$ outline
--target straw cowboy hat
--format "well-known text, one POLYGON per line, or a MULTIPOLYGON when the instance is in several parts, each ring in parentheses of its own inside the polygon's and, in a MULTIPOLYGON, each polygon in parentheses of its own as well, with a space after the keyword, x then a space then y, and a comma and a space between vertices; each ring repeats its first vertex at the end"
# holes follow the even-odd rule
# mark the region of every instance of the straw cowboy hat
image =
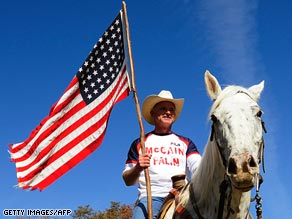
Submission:
POLYGON ((178 99, 174 99, 170 91, 164 90, 163 90, 157 95, 150 95, 147 97, 145 99, 143 103, 142 110, 142 114, 145 120, 149 123, 153 125, 154 125, 154 120, 151 115, 151 111, 156 104, 160 102, 166 101, 171 102, 175 105, 175 115, 174 122, 178 118, 180 114, 184 103, 184 99, 182 98, 178 99))

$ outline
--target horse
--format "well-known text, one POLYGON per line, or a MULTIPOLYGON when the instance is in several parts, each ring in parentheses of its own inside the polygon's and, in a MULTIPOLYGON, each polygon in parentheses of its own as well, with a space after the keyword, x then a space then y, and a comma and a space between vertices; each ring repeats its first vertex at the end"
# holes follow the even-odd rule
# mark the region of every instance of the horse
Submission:
POLYGON ((207 92, 213 102, 209 115, 212 124, 209 139, 205 147, 200 164, 194 173, 190 181, 182 190, 176 199, 171 204, 164 216, 159 218, 168 219, 247 219, 249 215, 249 210, 251 198, 251 191, 259 181, 261 179, 259 166, 263 158, 263 150, 264 146, 263 133, 265 130, 264 124, 261 118, 262 110, 257 103, 264 88, 264 81, 247 88, 241 86, 233 85, 228 86, 222 89, 216 78, 207 70, 204 77, 207 92))

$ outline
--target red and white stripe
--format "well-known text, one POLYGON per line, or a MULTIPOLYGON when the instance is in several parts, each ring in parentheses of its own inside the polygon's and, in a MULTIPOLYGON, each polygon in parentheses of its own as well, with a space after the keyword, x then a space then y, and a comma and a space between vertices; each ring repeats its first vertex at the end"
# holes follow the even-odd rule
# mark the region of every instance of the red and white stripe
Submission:
POLYGON ((98 148, 98 146, 102 143, 111 111, 115 103, 127 97, 130 91, 128 74, 124 63, 120 73, 110 87, 91 103, 87 106, 80 93, 78 80, 76 75, 60 99, 51 109, 50 113, 31 134, 29 138, 21 143, 11 145, 10 151, 12 160, 16 163, 16 167, 18 182, 18 187, 25 189, 38 189, 42 190, 52 183, 98 148))

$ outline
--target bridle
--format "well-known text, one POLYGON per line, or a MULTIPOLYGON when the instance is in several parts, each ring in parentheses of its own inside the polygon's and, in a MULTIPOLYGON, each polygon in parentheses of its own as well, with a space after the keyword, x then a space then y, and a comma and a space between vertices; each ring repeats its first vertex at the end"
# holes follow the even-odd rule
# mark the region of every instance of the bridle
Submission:
MULTIPOLYGON (((225 172, 224 180, 221 182, 220 187, 220 195, 219 206, 218 210, 217 219, 222 219, 223 215, 224 203, 225 203, 226 193, 228 186, 230 186, 230 180, 226 173, 225 172)), ((211 116, 211 122, 212 120, 210 139, 211 143, 215 138, 215 143, 217 146, 218 152, 219 152, 222 163, 225 168, 226 171, 227 169, 227 162, 224 157, 220 146, 215 135, 216 135, 215 126, 218 121, 217 117, 213 114, 211 116)), ((257 213, 258 218, 261 218, 262 211, 261 208, 261 198, 259 195, 259 187, 262 182, 262 178, 260 174, 256 174, 255 179, 256 177, 256 195, 254 199, 257 201, 256 207, 257 213)), ((258 164, 262 163, 263 172, 265 173, 264 160, 264 139, 262 136, 262 140, 259 148, 258 157, 258 164)), ((261 125, 264 132, 264 133, 268 133, 267 132, 264 121, 261 117, 261 111, 258 112, 258 116, 260 119, 261 125)), ((253 99, 249 94, 241 90, 235 93, 243 93, 247 95, 252 99, 253 99)), ((196 212, 199 213, 199 218, 203 218, 200 214, 198 210, 198 208, 196 208, 196 212)), ((193 191, 191 191, 191 195, 194 195, 193 191)))
MULTIPOLYGON (((220 187, 220 196, 218 212, 217 219, 222 219, 223 215, 223 212, 227 189, 230 184, 230 180, 225 173, 225 176, 223 181, 221 182, 220 187)), ((261 207, 261 198, 259 195, 259 187, 262 182, 263 182, 262 178, 260 174, 256 174, 256 195, 254 199, 255 200, 257 201, 256 207, 258 218, 261 218, 262 212, 261 207)), ((262 163, 263 172, 265 173, 264 162, 264 140, 262 137, 262 142, 259 149, 258 156, 258 161, 259 163, 263 162, 262 163)), ((217 120, 216 116, 212 115, 211 116, 212 123, 211 130, 210 141, 214 141, 215 131, 215 124, 217 120)), ((224 157, 222 151, 216 138, 215 136, 215 139, 218 151, 220 155, 221 160, 226 170, 227 168, 227 162, 224 157)), ((267 132, 264 121, 263 121, 261 117, 261 125, 264 132, 264 133, 268 133, 267 132)))

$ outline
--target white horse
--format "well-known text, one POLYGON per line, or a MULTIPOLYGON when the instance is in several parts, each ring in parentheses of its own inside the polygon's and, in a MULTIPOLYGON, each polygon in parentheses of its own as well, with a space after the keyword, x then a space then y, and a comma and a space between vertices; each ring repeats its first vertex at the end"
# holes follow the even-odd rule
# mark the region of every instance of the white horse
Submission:
POLYGON ((193 176, 190 183, 182 190, 177 201, 174 201, 164 217, 166 219, 247 219, 248 218, 250 202, 251 190, 255 185, 260 172, 259 167, 262 158, 263 148, 263 123, 261 119, 262 111, 257 102, 264 87, 264 81, 247 89, 239 86, 229 86, 222 90, 216 78, 207 71, 205 72, 205 82, 208 94, 214 102, 209 115, 213 123, 211 133, 203 154, 201 162, 193 176))

